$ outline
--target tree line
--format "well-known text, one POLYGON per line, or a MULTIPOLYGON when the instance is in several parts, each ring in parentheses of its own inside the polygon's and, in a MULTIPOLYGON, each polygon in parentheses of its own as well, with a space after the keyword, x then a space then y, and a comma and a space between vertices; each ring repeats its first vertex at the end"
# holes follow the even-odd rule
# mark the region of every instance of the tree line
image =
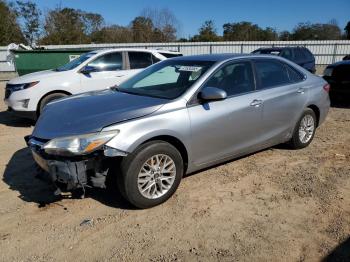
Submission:
POLYGON ((344 28, 345 32, 343 34, 335 19, 327 23, 313 23, 307 22, 296 25, 292 31, 285 31, 279 32, 275 29, 271 27, 262 28, 256 24, 246 21, 231 23, 225 23, 223 26, 223 35, 221 36, 217 34, 217 30, 213 20, 208 20, 203 23, 199 30, 199 33, 191 38, 190 41, 274 41, 279 40, 283 41, 298 40, 331 40, 350 39, 350 21, 348 22, 346 27, 344 28))
POLYGON ((350 20, 344 30, 344 34, 335 20, 325 23, 300 23, 291 31, 285 31, 279 32, 271 27, 262 28, 258 25, 247 21, 226 23, 222 26, 223 34, 219 35, 213 20, 205 21, 199 29, 197 34, 184 38, 177 37, 181 28, 180 23, 174 14, 168 9, 145 9, 126 26, 111 24, 107 24, 102 15, 81 10, 59 6, 49 10, 43 14, 34 1, 27 0, 20 0, 12 1, 0 0, 0 45, 6 45, 10 43, 24 43, 30 45, 51 45, 101 43, 137 43, 160 42, 189 41, 262 41, 285 40, 327 40, 350 39, 350 20))

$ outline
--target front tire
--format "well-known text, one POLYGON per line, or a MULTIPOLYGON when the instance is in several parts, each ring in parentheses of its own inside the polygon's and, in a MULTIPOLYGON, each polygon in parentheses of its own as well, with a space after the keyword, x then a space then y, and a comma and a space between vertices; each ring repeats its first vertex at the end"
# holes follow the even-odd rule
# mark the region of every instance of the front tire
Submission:
POLYGON ((289 143, 293 149, 299 149, 307 147, 311 142, 312 141, 315 134, 317 121, 315 113, 312 109, 308 108, 306 109, 305 109, 295 128, 294 129, 293 135, 289 143))
POLYGON ((38 110, 38 117, 41 114, 45 106, 49 103, 55 100, 66 97, 67 95, 68 94, 60 93, 53 93, 46 96, 41 100, 38 110))
POLYGON ((175 147, 168 143, 163 141, 151 141, 143 145, 133 153, 124 158, 121 162, 120 169, 117 179, 119 189, 124 198, 133 205, 139 208, 149 208, 160 204, 164 202, 172 196, 178 187, 184 172, 183 160, 181 154, 175 147))

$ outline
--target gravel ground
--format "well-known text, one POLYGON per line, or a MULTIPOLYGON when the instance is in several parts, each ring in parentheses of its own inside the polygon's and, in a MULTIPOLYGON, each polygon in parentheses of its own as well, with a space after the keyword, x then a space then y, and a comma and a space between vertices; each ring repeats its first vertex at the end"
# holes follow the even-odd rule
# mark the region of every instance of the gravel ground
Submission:
MULTIPOLYGON (((350 261, 350 107, 333 107, 325 123, 318 129, 314 140, 308 148, 296 151, 279 146, 185 177, 175 195, 163 205, 147 210, 135 210, 121 199, 117 192, 91 190, 85 199, 55 198, 50 187, 36 176, 33 159, 23 140, 24 136, 30 134, 33 128, 29 122, 15 117, 8 113, 4 104, 0 102, 0 218, 0 261, 237 261, 350 261)), ((2 102, 4 83, 0 83, 0 98, 2 102)))

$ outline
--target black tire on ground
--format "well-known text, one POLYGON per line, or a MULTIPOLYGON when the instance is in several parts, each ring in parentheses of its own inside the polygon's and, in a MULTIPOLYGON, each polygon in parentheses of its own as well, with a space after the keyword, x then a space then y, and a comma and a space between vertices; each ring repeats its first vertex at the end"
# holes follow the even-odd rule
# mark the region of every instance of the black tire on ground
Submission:
POLYGON ((182 157, 179 151, 172 145, 163 141, 151 141, 142 145, 134 152, 122 159, 119 168, 119 173, 117 174, 117 182, 120 193, 129 203, 138 208, 149 208, 160 204, 164 202, 172 196, 178 187, 182 178, 184 171, 184 166, 182 157), (142 195, 138 187, 138 175, 143 165, 148 159, 157 154, 161 154, 169 156, 174 161, 176 173, 174 181, 168 192, 158 198, 150 199, 142 195))
POLYGON ((38 113, 38 117, 42 112, 42 111, 46 105, 50 102, 54 101, 54 100, 68 96, 68 95, 64 93, 59 93, 59 92, 57 93, 53 93, 46 96, 42 99, 40 103, 38 113))
POLYGON ((317 125, 317 119, 315 113, 312 109, 308 108, 306 108, 297 123, 294 129, 292 138, 291 139, 289 142, 290 146, 294 149, 299 149, 307 147, 311 142, 312 141, 315 134, 316 129, 317 125), (312 117, 313 119, 313 132, 310 139, 306 142, 301 141, 299 134, 300 127, 303 119, 307 115, 312 117))

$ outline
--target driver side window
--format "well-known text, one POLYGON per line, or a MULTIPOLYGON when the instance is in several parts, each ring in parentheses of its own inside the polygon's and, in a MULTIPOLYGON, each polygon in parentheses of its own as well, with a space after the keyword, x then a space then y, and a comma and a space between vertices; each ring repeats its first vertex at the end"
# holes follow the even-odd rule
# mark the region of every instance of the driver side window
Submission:
POLYGON ((222 89, 227 92, 227 96, 237 95, 250 92, 255 90, 254 77, 252 67, 249 62, 234 62, 236 63, 229 64, 224 66, 215 73, 214 74, 205 85, 207 87, 214 87, 222 89))
POLYGON ((113 53, 109 53, 101 56, 97 58, 88 64, 88 66, 91 66, 97 69, 97 71, 113 71, 122 70, 123 64, 122 54, 120 52, 117 52, 113 53))

